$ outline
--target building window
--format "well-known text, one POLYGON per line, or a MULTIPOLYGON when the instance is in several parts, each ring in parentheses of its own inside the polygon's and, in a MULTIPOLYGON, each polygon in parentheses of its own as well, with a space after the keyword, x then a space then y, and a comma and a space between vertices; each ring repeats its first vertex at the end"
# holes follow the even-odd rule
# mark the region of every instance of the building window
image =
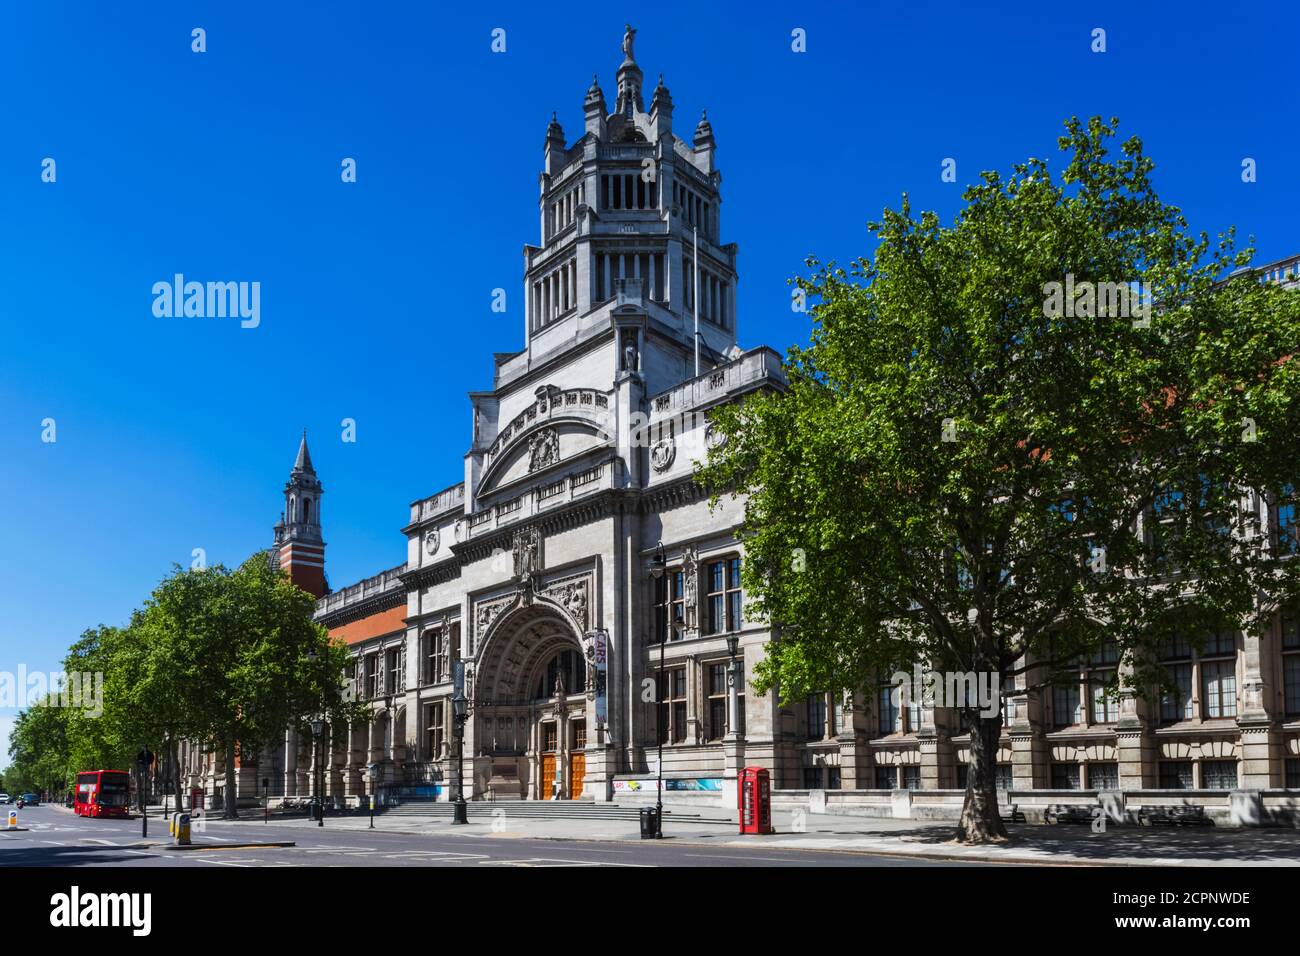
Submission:
POLYGON ((666 640, 679 640, 682 635, 673 631, 671 626, 673 622, 679 620, 684 622, 684 573, 680 570, 670 570, 662 577, 655 581, 655 631, 652 642, 660 643, 666 640))
POLYGON ((658 738, 660 743, 680 743, 686 739, 686 669, 682 667, 659 672, 656 676, 658 708, 658 738))
POLYGON ((1013 765, 1009 763, 1000 763, 995 766, 995 786, 998 791, 1008 791, 1012 789, 1013 779, 1013 765))
POLYGON ((1118 790, 1119 784, 1118 763, 1091 763, 1087 766, 1089 790, 1118 790))
POLYGON ((440 702, 425 704, 426 748, 427 759, 436 760, 441 758, 444 739, 443 704, 440 702))
POLYGON ((921 789, 921 768, 917 765, 902 767, 903 788, 909 790, 917 790, 921 789))
POLYGON ((1232 790, 1237 788, 1238 784, 1237 762, 1233 759, 1224 761, 1203 761, 1201 765, 1201 785, 1203 789, 1224 790, 1232 790))
POLYGON ((1290 717, 1300 716, 1300 606, 1293 606, 1284 609, 1281 615, 1281 636, 1285 716, 1290 717))
POLYGON ((1073 682, 1065 686, 1053 686, 1053 726, 1059 728, 1071 726, 1082 722, 1082 716, 1079 704, 1080 699, 1078 683, 1073 682))
POLYGON ((441 629, 431 629, 425 631, 422 637, 423 647, 422 651, 423 661, 423 670, 422 681, 426 684, 437 683, 443 679, 446 672, 446 659, 441 629))
POLYGON ((886 736, 896 732, 899 728, 899 709, 896 704, 895 693, 898 686, 886 684, 879 688, 878 729, 879 736, 886 736))
POLYGON ((737 631, 741 625, 740 558, 734 557, 709 563, 707 567, 707 608, 706 633, 713 634, 737 631))
POLYGON ((542 748, 544 752, 552 753, 558 751, 558 735, 557 724, 553 721, 542 724, 542 748))
POLYGON ((569 695, 586 692, 586 667, 585 660, 578 652, 566 650, 558 653, 552 657, 537 687, 536 699, 550 699, 556 695, 560 673, 563 671, 565 694, 569 695))
POLYGON ((1158 770, 1159 788, 1175 790, 1194 789, 1194 778, 1192 761, 1161 761, 1158 770))
POLYGON ((898 788, 897 772, 896 768, 892 766, 878 766, 874 767, 875 785, 876 789, 887 789, 891 790, 898 788))
POLYGON ((573 738, 573 748, 576 750, 584 750, 587 745, 587 732, 585 720, 576 720, 572 722, 573 738))
POLYGON ((968 789, 969 783, 969 766, 966 764, 958 764, 956 767, 956 789, 964 790, 968 789))
POLYGON ((1092 695, 1092 724, 1106 724, 1118 722, 1119 717, 1119 700, 1112 690, 1117 677, 1117 670, 1089 670, 1089 678, 1092 695))
POLYGON ((1052 763, 1051 768, 1051 789, 1058 790, 1080 790, 1080 780, 1079 763, 1052 763))
POLYGON ((379 680, 380 664, 380 656, 378 652, 373 652, 366 655, 365 660, 365 678, 366 698, 373 699, 381 697, 379 680))
POLYGON ((1204 716, 1208 718, 1231 717, 1236 715, 1236 676, 1235 659, 1201 662, 1201 689, 1203 700, 1204 716))
POLYGON ((831 790, 836 790, 841 789, 842 785, 841 780, 841 771, 839 767, 826 767, 827 776, 826 789, 831 790))
POLYGON ((807 740, 824 740, 827 735, 827 702, 825 693, 816 693, 808 695, 806 702, 807 740))
POLYGON ((721 740, 727 732, 728 689, 726 672, 727 663, 712 663, 707 666, 707 689, 708 705, 707 740, 721 740))
POLYGON ((1294 487, 1288 485, 1278 497, 1278 503, 1276 507, 1276 544, 1280 554, 1300 554, 1300 512, 1297 507, 1297 499, 1294 487))
POLYGON ((1300 759, 1292 758, 1288 758, 1285 762, 1285 787, 1288 789, 1300 789, 1300 759))
POLYGON ((1186 638, 1180 635, 1172 638, 1166 642, 1162 651, 1161 659, 1173 685, 1172 689, 1161 696, 1161 722, 1168 723, 1191 719, 1193 715, 1191 646, 1186 638))
POLYGON ((818 767, 805 767, 803 770, 803 783, 804 789, 822 789, 822 768, 818 767))
POLYGON ((393 695, 405 689, 405 683, 402 662, 402 650, 399 646, 391 648, 387 651, 386 674, 386 694, 393 695))
POLYGON ((1202 717, 1207 718, 1233 717, 1237 714, 1236 691, 1236 640, 1234 631, 1225 630, 1212 633, 1205 640, 1203 652, 1199 655, 1200 683, 1202 702, 1202 717))

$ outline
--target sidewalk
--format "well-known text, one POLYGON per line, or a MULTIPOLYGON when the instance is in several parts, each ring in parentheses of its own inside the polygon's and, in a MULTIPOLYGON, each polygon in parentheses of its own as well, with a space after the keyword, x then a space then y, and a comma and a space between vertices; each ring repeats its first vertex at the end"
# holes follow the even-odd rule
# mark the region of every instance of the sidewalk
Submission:
MULTIPOLYGON (((1009 824, 1010 843, 1000 846, 968 847, 953 843, 953 824, 827 815, 804 814, 802 832, 795 832, 791 813, 774 813, 775 834, 740 836, 735 824, 680 822, 666 814, 663 826, 665 839, 690 845, 829 851, 994 863, 1130 866, 1300 866, 1300 833, 1294 830, 1270 829, 1147 827, 1109 827, 1104 833, 1093 833, 1089 826, 1009 824)), ((496 805, 492 819, 471 817, 470 824, 453 828, 448 820, 377 815, 374 828, 386 832, 492 839, 580 840, 640 843, 636 821, 617 820, 547 820, 511 818, 508 805, 496 805)), ((361 831, 369 829, 369 817, 326 817, 326 828, 361 831)), ((210 832, 222 826, 259 825, 262 816, 247 812, 236 822, 209 819, 210 832)), ((284 827, 316 826, 304 818, 272 819, 273 825, 284 827)))

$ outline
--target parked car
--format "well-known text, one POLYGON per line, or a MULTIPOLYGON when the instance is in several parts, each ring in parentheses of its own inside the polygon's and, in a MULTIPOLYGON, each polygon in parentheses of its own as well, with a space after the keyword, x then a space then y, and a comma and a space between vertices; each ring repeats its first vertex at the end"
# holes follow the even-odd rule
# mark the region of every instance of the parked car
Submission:
POLYGON ((27 806, 34 806, 39 805, 39 795, 34 793, 29 792, 22 794, 21 799, 27 806))
POLYGON ((10 804, 14 802, 12 797, 6 793, 0 793, 0 804, 10 804))

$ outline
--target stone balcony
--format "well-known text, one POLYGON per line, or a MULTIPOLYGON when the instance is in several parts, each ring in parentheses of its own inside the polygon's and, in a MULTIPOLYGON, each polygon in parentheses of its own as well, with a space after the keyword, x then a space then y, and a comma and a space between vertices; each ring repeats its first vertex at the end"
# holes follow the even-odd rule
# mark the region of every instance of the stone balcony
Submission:
POLYGON ((465 498, 465 483, 461 482, 427 498, 412 502, 410 506, 410 523, 413 525, 450 512, 463 510, 465 498))
POLYGON ((464 521, 457 536, 457 541, 466 541, 494 532, 503 527, 522 522, 575 501, 615 487, 618 480, 618 463, 611 459, 561 477, 470 515, 464 521))
POLYGON ((649 418, 652 423, 693 410, 708 407, 736 394, 768 385, 784 388, 786 381, 780 356, 771 348, 760 347, 747 352, 730 362, 703 373, 649 399, 649 418))
POLYGON ((406 591, 400 576, 406 571, 406 563, 385 571, 350 586, 326 595, 316 602, 315 617, 333 613, 361 602, 397 591, 406 591))

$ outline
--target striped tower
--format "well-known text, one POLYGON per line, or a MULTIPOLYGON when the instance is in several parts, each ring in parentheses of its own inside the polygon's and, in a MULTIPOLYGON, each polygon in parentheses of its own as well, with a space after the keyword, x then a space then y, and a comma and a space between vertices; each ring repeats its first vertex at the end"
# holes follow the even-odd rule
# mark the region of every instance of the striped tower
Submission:
POLYGON ((324 573, 324 542, 321 535, 320 506, 323 490, 312 464, 304 430, 294 465, 284 489, 285 509, 275 528, 275 546, 278 553, 279 565, 300 588, 318 598, 328 591, 324 573))

